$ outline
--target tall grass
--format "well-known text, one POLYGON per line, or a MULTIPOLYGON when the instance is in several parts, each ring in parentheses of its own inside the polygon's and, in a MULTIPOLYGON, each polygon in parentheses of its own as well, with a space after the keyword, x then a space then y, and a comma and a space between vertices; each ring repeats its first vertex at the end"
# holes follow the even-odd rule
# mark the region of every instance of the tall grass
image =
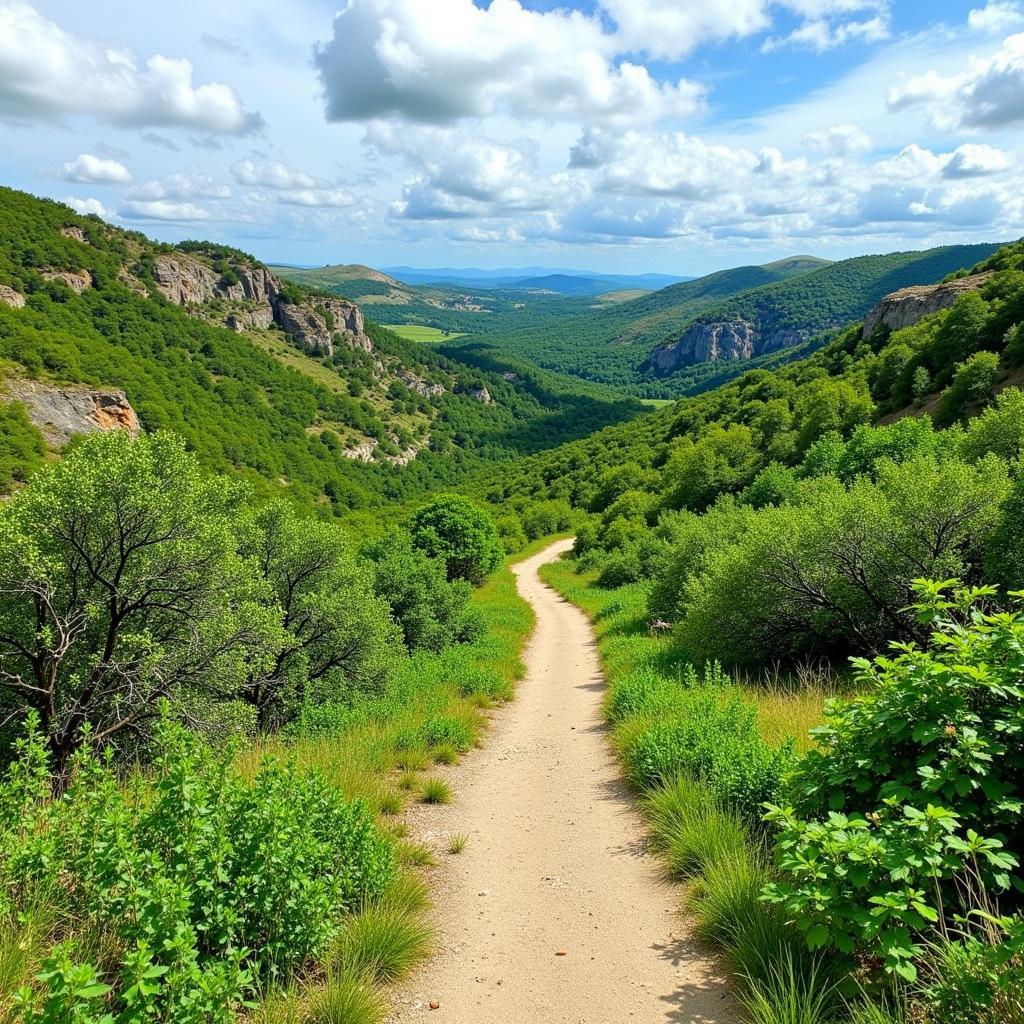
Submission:
POLYGON ((774 797, 792 749, 807 749, 813 742, 807 731, 820 723, 825 700, 841 687, 829 673, 806 668, 792 677, 776 673, 760 679, 733 679, 712 665, 696 670, 680 658, 669 641, 651 633, 647 625, 647 588, 644 582, 610 590, 595 586, 596 572, 577 574, 573 563, 563 561, 542 568, 544 580, 587 613, 593 622, 608 687, 605 710, 629 776, 643 790, 643 804, 655 848, 662 854, 668 874, 688 881, 687 900, 700 939, 722 952, 733 974, 748 1019, 755 1024, 823 1024, 834 1019, 838 998, 825 961, 810 956, 799 933, 760 897, 772 870, 759 820, 761 801, 774 797))

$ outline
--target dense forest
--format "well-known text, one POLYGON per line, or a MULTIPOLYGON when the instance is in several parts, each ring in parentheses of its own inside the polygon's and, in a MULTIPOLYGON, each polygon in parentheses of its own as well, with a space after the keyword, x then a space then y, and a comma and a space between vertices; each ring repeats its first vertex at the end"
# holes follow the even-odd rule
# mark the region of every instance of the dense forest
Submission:
MULTIPOLYGON (((332 356, 315 358, 294 348, 280 331, 266 332, 256 340, 194 316, 165 300, 152 284, 153 255, 174 250, 77 215, 66 207, 3 188, 0 198, 4 227, 0 241, 0 282, 26 297, 26 306, 16 309, 0 302, 0 369, 3 376, 124 389, 146 431, 169 429, 182 436, 210 470, 236 473, 265 490, 284 487, 300 503, 338 513, 422 495, 442 480, 452 482, 474 469, 585 434, 608 423, 637 414, 641 407, 522 365, 513 380, 403 340, 370 324, 373 354, 339 344, 332 356), (385 462, 370 465, 338 456, 348 440, 373 439, 381 454, 396 456, 410 445, 425 449, 403 470, 385 462), (88 274, 92 284, 79 294, 52 274, 63 271, 88 274), (402 371, 427 384, 443 382, 444 392, 427 397, 410 387, 402 371), (126 271, 146 290, 144 295, 124 281, 126 271), (484 403, 471 397, 484 388, 492 401, 484 403), (82 232, 84 242, 66 233, 72 228, 82 232), (388 363, 383 377, 376 363, 388 363)), ((22 474, 36 456, 21 430, 0 448, 0 473, 22 474)), ((245 255, 204 246, 183 246, 181 251, 205 253, 227 273, 230 260, 245 261, 245 255)))
MULTIPOLYGON (((619 388, 628 393, 651 398, 671 398, 715 386, 743 372, 743 362, 704 363, 661 374, 647 365, 654 346, 678 339, 693 322, 748 320, 762 336, 788 330, 806 341, 821 344, 830 332, 864 316, 884 295, 908 285, 932 283, 993 253, 995 245, 949 246, 933 250, 861 257, 829 264, 800 257, 761 267, 742 267, 671 286, 645 296, 602 309, 573 312, 560 305, 529 307, 514 325, 495 317, 486 333, 471 327, 472 335, 455 343, 458 347, 504 357, 511 354, 551 370, 619 388)), ((760 361, 772 363, 806 354, 807 347, 775 354, 760 361)))

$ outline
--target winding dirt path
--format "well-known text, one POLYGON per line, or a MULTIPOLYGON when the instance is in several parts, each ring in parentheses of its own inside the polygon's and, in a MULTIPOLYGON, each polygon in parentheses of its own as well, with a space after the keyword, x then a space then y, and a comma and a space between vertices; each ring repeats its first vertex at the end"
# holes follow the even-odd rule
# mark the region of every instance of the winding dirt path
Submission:
POLYGON ((696 948, 679 910, 680 892, 662 881, 656 859, 645 852, 642 823, 622 782, 601 717, 602 679, 590 624, 584 615, 541 582, 536 571, 572 544, 563 540, 514 567, 521 595, 536 609, 537 627, 525 653, 527 672, 514 702, 496 715, 484 747, 453 772, 457 799, 447 807, 414 808, 408 821, 413 835, 435 847, 440 864, 434 884, 442 947, 394 996, 392 1021, 430 1018, 452 1024, 602 1024, 677 1022, 681 1024, 732 1024, 736 1018, 723 976, 696 948), (469 834, 468 846, 458 856, 447 853, 448 837, 458 832, 469 834))

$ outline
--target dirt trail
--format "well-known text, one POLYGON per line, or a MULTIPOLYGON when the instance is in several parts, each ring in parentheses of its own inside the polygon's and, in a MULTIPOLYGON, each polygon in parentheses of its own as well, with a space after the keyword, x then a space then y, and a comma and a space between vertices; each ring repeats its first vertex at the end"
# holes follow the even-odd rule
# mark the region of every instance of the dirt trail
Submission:
POLYGON ((413 835, 433 846, 441 863, 435 883, 442 947, 395 996, 392 1021, 425 1017, 452 1024, 619 1024, 626 1021, 731 1024, 736 1018, 723 978, 694 945, 686 922, 679 914, 680 892, 662 881, 656 859, 644 851, 643 826, 621 779, 601 718, 602 681, 591 626, 584 615, 539 581, 537 569, 571 545, 565 540, 515 566, 520 592, 534 607, 538 623, 525 655, 527 671, 514 703, 496 715, 484 749, 473 753, 463 767, 454 769, 456 801, 447 807, 416 807, 409 820, 413 835), (446 852, 448 836, 458 832, 469 834, 468 846, 457 856, 446 852))

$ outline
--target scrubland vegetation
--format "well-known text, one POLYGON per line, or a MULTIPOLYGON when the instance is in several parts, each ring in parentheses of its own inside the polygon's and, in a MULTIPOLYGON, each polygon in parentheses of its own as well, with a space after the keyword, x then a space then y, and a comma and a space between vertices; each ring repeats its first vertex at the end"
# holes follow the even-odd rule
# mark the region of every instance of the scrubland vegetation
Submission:
POLYGON ((355 1022, 383 1019, 378 987, 405 974, 433 945, 422 884, 409 871, 424 855, 387 823, 410 799, 447 800, 450 790, 428 772, 432 762, 456 762, 481 736, 487 707, 510 697, 531 617, 502 561, 498 534, 486 513, 456 495, 434 499, 386 544, 357 549, 340 528, 299 516, 287 504, 254 505, 243 487, 205 474, 176 437, 159 433, 134 440, 115 432, 83 440, 11 498, 0 521, 0 681, 6 726, 0 800, 4 894, 0 935, 0 1011, 5 1019, 37 1022, 226 1021, 251 1012, 257 1019, 355 1022))
POLYGON ((1014 379, 1024 280, 1020 246, 1003 251, 978 268, 995 274, 980 291, 903 331, 862 339, 859 324, 805 363, 773 374, 752 372, 722 391, 681 403, 662 422, 606 432, 606 462, 561 452, 563 473, 538 460, 534 495, 584 506, 590 518, 578 528, 574 560, 546 568, 547 579, 594 618, 609 684, 606 712, 624 768, 644 803, 654 843, 672 874, 687 881, 685 902, 705 940, 723 952, 750 1020, 758 1023, 847 1021, 1009 1024, 1024 1019, 1024 943, 1021 812, 1024 807, 1024 690, 1019 653, 1024 632, 1019 544, 1024 395, 1009 384, 1014 379), (958 387, 983 355, 988 388, 958 387), (919 410, 938 391, 938 424, 919 410), (931 392, 912 393, 927 372, 931 392))

